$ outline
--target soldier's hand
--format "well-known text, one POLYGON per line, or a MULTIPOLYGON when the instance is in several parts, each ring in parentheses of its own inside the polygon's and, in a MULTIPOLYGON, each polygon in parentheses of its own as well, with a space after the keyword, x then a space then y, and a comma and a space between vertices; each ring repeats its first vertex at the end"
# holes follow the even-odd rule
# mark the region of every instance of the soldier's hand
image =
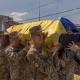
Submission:
POLYGON ((77 45, 72 41, 72 43, 68 43, 70 44, 68 46, 70 50, 75 52, 80 49, 80 47, 77 45))
POLYGON ((29 50, 29 46, 27 44, 24 49, 26 52, 29 50))

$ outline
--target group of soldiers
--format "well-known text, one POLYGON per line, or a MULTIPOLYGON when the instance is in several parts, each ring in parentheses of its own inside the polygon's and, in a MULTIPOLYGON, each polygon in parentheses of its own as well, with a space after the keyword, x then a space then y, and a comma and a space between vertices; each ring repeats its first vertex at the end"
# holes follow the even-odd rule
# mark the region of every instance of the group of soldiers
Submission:
POLYGON ((41 26, 35 26, 29 30, 30 34, 30 39, 31 37, 32 43, 30 44, 26 44, 26 46, 24 46, 20 44, 20 40, 19 36, 17 32, 13 32, 9 34, 9 44, 5 45, 5 35, 3 31, 0 31, 0 80, 73 80, 74 76, 75 65, 75 61, 74 57, 75 55, 77 59, 80 60, 80 47, 76 44, 73 42, 68 44, 68 48, 70 49, 66 50, 66 51, 61 48, 61 44, 60 43, 55 45, 54 44, 54 43, 52 44, 50 48, 48 48, 49 50, 47 53, 45 52, 43 47, 44 45, 43 46, 44 39, 42 31, 40 27, 41 26))

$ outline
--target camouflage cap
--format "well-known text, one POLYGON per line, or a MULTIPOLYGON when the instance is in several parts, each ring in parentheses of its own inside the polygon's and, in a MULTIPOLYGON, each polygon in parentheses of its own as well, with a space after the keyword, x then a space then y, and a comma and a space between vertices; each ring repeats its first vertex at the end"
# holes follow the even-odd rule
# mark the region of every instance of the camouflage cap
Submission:
POLYGON ((29 31, 31 35, 34 35, 42 33, 42 30, 40 24, 39 26, 35 26, 30 29, 29 31))

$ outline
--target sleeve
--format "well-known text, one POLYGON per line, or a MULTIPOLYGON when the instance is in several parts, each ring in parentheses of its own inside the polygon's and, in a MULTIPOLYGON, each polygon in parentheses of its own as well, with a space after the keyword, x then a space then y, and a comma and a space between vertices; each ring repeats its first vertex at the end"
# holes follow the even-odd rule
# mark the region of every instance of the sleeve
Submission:
POLYGON ((33 48, 30 48, 30 49, 27 54, 27 58, 31 64, 36 64, 36 67, 38 67, 38 65, 40 61, 40 60, 37 54, 38 54, 37 50, 33 48))
POLYGON ((38 50, 33 48, 34 49, 30 49, 27 54, 27 57, 30 63, 34 66, 38 68, 41 72, 45 70, 46 66, 46 64, 44 60, 39 56, 37 55, 39 54, 38 50))
POLYGON ((80 48, 78 51, 77 49, 76 56, 80 61, 80 48))
POLYGON ((12 52, 13 52, 13 50, 9 45, 5 50, 5 54, 8 59, 10 57, 12 52))
POLYGON ((27 52, 24 47, 22 50, 18 52, 18 56, 21 57, 26 57, 27 53, 27 52))

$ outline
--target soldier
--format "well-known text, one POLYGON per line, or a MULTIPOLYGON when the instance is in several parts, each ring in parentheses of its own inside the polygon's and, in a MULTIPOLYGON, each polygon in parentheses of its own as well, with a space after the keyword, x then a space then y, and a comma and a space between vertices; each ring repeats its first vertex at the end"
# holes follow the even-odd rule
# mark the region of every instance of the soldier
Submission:
POLYGON ((45 72, 44 74, 45 66, 46 66, 44 58, 43 45, 43 36, 41 28, 41 26, 34 26, 34 27, 30 29, 31 38, 32 40, 32 44, 27 54, 27 59, 28 57, 29 63, 30 63, 32 68, 33 68, 33 77, 32 75, 33 80, 44 80, 46 76, 45 72))
POLYGON ((12 32, 10 35, 10 45, 6 50, 6 55, 7 55, 10 67, 10 76, 11 80, 27 80, 26 77, 25 73, 26 69, 26 54, 28 50, 28 46, 27 45, 24 49, 23 47, 20 43, 20 39, 17 32, 12 32))
POLYGON ((0 80, 9 80, 10 79, 9 68, 8 62, 7 58, 5 54, 5 49, 7 46, 5 43, 5 36, 3 31, 0 31, 0 80))
MULTIPOLYGON (((73 80, 74 79, 74 69, 75 69, 74 56, 76 56, 77 58, 80 59, 80 57, 79 56, 80 54, 79 54, 79 47, 74 44, 73 42, 72 44, 69 44, 69 46, 68 47, 71 49, 66 48, 65 50, 64 49, 62 49, 61 48, 59 49, 59 45, 55 46, 54 44, 52 48, 52 52, 53 52, 53 65, 55 65, 55 69, 57 73, 57 75, 59 79, 56 80, 73 80), (74 53, 77 49, 78 53, 76 53, 76 55, 74 55, 74 53), (72 51, 74 51, 73 53, 72 51), (59 50, 58 49, 59 49, 59 50)), ((54 72, 53 73, 54 73, 54 72)), ((55 79, 54 80, 55 80, 55 79)))
POLYGON ((57 71, 59 67, 59 63, 58 54, 57 53, 60 47, 61 46, 55 45, 57 46, 51 46, 51 48, 49 48, 49 50, 47 60, 48 66, 47 64, 46 71, 44 71, 48 74, 48 78, 47 76, 45 80, 59 80, 58 72, 57 71))
POLYGON ((76 67, 75 65, 75 74, 76 74, 80 75, 80 46, 79 48, 80 44, 76 44, 73 42, 69 44, 69 47, 71 50, 72 51, 75 53, 75 61, 76 59, 75 63, 76 67))

